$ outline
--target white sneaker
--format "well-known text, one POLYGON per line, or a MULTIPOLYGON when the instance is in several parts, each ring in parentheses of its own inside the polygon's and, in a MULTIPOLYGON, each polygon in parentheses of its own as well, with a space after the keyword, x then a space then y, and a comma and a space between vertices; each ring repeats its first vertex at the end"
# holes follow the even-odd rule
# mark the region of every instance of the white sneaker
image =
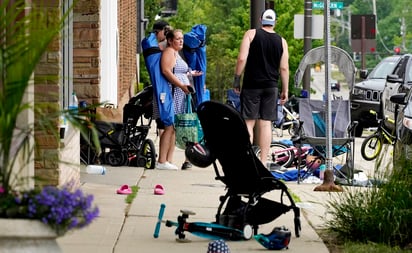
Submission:
POLYGON ((157 163, 156 168, 162 170, 178 170, 178 167, 168 162, 164 162, 166 163, 157 163))

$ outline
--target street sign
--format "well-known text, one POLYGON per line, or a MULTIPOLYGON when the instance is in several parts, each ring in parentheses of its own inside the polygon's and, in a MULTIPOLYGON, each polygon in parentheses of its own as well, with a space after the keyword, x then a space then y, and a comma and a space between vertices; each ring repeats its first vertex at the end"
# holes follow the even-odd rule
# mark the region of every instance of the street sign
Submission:
POLYGON ((362 53, 362 49, 363 47, 364 53, 375 53, 376 49, 376 39, 364 39, 363 46, 362 48, 362 40, 360 39, 352 39, 351 41, 352 52, 362 53))
POLYGON ((354 39, 362 39, 362 32, 364 32, 365 39, 375 39, 376 37, 376 16, 373 14, 365 14, 361 15, 351 15, 351 38, 354 39), (364 20, 364 27, 362 27, 362 20, 364 20))
MULTIPOLYGON (((312 25, 311 32, 312 30, 311 39, 322 39, 324 38, 323 33, 324 35, 324 19, 323 15, 312 15, 312 25)), ((297 15, 294 15, 294 38, 297 39, 303 39, 304 37, 304 15, 299 14, 295 14, 297 15)))
MULTIPOLYGON (((330 9, 343 9, 343 2, 330 2, 330 9)), ((324 2, 322 2, 316 1, 318 2, 313 2, 312 4, 312 8, 315 9, 324 9, 324 2)))
POLYGON ((315 9, 324 9, 324 2, 313 2, 312 4, 312 8, 315 9))

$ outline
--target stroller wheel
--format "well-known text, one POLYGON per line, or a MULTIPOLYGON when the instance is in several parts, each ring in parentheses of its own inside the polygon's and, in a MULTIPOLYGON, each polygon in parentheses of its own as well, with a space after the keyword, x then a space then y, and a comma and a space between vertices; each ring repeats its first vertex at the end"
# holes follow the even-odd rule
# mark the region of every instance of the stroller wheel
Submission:
POLYGON ((155 168, 156 160, 156 155, 155 146, 152 140, 151 139, 147 139, 144 141, 142 153, 145 158, 146 158, 146 162, 144 166, 147 169, 153 169, 155 168))
POLYGON ((109 165, 114 166, 120 166, 124 165, 127 159, 126 154, 123 152, 119 150, 112 150, 105 155, 105 160, 109 165))
POLYGON ((245 240, 248 240, 252 238, 253 232, 252 226, 248 224, 246 224, 245 226, 244 224, 243 231, 243 236, 245 240))

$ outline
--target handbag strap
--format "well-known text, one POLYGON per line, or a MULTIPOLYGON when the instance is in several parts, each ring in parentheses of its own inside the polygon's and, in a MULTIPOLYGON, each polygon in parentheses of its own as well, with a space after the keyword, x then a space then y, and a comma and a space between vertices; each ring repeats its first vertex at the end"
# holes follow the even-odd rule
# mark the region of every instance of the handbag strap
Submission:
POLYGON ((191 113, 193 112, 192 110, 192 106, 191 99, 192 101, 191 94, 187 94, 186 97, 186 111, 187 113, 191 113))

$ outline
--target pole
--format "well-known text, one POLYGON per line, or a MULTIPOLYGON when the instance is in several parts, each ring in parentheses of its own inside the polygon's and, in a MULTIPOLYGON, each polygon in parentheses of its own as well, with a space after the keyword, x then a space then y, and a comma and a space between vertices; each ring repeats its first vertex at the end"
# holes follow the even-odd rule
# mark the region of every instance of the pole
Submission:
MULTIPOLYGON (((142 53, 142 51, 141 42, 144 37, 145 33, 145 27, 146 27, 144 15, 144 0, 140 0, 139 2, 136 2, 137 15, 136 24, 137 29, 136 34, 136 80, 139 85, 140 81, 140 53, 142 53)), ((132 97, 135 93, 135 91, 133 85, 130 88, 129 92, 132 97)))
MULTIPOLYGON (((304 54, 311 50, 312 46, 312 0, 307 0, 305 1, 304 12, 304 54)), ((303 78, 303 89, 307 91, 308 91, 308 95, 310 98, 310 67, 306 67, 303 78)))
MULTIPOLYGON (((253 29, 257 29, 261 27, 261 24, 260 19, 262 14, 265 9, 265 0, 250 0, 250 28, 253 29)), ((256 126, 254 129, 254 136, 258 136, 257 135, 258 128, 256 126)), ((253 143, 256 144, 256 138, 254 138, 253 143)))
POLYGON ((361 18, 361 67, 364 71, 365 67, 365 42, 366 44, 365 37, 365 18, 363 15, 361 18))
POLYGON ((250 28, 252 29, 256 29, 260 27, 261 26, 260 19, 262 14, 265 9, 265 0, 250 0, 250 28))
POLYGON ((325 50, 325 76, 326 108, 326 151, 327 151, 326 156, 326 167, 328 170, 332 170, 332 112, 330 96, 331 92, 330 80, 331 72, 331 55, 330 32, 330 0, 324 0, 324 20, 325 28, 324 26, 325 50))

